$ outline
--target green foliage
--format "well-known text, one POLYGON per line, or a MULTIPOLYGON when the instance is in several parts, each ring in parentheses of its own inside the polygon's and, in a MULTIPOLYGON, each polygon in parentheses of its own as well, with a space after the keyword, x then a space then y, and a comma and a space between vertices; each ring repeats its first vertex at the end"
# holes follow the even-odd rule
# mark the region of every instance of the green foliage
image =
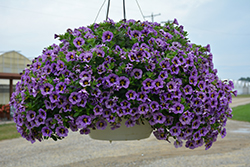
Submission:
POLYGON ((245 121, 250 122, 250 104, 245 104, 247 105, 244 105, 232 108, 233 112, 232 111, 233 116, 232 119, 234 120, 245 121))

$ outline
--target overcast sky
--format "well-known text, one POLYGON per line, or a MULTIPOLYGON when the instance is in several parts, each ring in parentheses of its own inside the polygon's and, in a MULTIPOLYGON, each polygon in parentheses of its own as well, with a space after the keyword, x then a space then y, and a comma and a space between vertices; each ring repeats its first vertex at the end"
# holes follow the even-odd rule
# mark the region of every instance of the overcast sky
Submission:
MULTIPOLYGON (((238 79, 241 77, 250 77, 250 0, 180 0, 176 1, 170 0, 137 0, 145 16, 159 13, 162 15, 154 17, 154 21, 159 22, 170 20, 177 19, 179 23, 184 26, 184 30, 188 32, 191 42, 205 46, 210 43, 212 55, 214 56, 213 61, 215 66, 221 79, 238 79)), ((0 0, 0 54, 7 51, 14 50, 18 51, 22 54, 30 59, 41 55, 43 49, 54 43, 58 44, 58 40, 54 40, 54 34, 64 34, 67 28, 76 28, 89 25, 93 23, 104 0, 21 0, 0 0)), ((123 20, 123 15, 122 0, 111 0, 109 17, 115 21, 123 20)), ((126 0, 126 11, 127 19, 143 20, 142 16, 135 0, 126 0)), ((96 22, 102 22, 106 17, 108 0, 107 0, 102 9, 96 22)), ((151 21, 151 17, 146 19, 151 21)))

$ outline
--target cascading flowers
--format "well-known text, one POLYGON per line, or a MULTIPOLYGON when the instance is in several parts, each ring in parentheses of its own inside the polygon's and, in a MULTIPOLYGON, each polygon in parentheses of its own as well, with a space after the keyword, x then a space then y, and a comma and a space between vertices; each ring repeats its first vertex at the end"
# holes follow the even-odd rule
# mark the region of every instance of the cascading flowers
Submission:
POLYGON ((54 44, 43 50, 43 54, 33 60, 29 68, 24 69, 21 80, 16 86, 16 90, 12 95, 11 103, 16 109, 14 117, 18 132, 25 138, 33 143, 36 139, 40 140, 51 138, 55 140, 63 138, 68 135, 68 129, 78 131, 82 134, 89 134, 91 129, 105 129, 109 123, 113 130, 120 127, 121 120, 125 119, 128 128, 142 122, 138 120, 147 120, 153 128, 155 137, 160 140, 168 140, 171 136, 175 140, 174 144, 176 148, 181 147, 184 141, 186 147, 192 149, 204 145, 208 149, 217 138, 219 133, 223 138, 226 134, 225 126, 228 117, 232 118, 232 111, 229 107, 229 103, 232 102, 232 92, 236 97, 237 92, 233 91, 233 82, 221 81, 216 74, 217 70, 213 66, 210 45, 204 47, 195 44, 191 44, 187 37, 187 32, 183 31, 183 26, 179 25, 176 19, 163 25, 146 21, 124 20, 116 23, 110 19, 101 23, 79 28, 74 30, 68 29, 64 35, 54 35, 61 41, 59 45, 54 44))

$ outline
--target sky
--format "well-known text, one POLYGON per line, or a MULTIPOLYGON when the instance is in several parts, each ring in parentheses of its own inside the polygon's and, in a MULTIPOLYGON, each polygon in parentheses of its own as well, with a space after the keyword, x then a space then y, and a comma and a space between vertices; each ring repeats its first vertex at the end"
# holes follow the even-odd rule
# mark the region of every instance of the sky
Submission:
MULTIPOLYGON (((154 21, 159 23, 170 20, 177 19, 180 25, 184 25, 184 30, 188 32, 188 37, 192 43, 198 44, 204 46, 210 44, 213 57, 214 68, 218 69, 218 74, 221 79, 232 79, 237 80, 242 77, 250 77, 250 0, 180 0, 176 1, 170 0, 137 0, 142 12, 142 14, 135 0, 125 0, 126 12, 127 19, 144 20, 143 15, 148 16, 152 14, 161 14, 154 17, 154 21)), ((54 34, 64 34, 68 28, 72 29, 93 24, 96 18, 96 23, 103 22, 106 18, 106 13, 108 4, 108 0, 92 0, 45 0, 41 1, 37 0, 0 0, 0 54, 5 52, 14 50, 19 52, 28 58, 32 59, 42 54, 42 50, 54 43, 59 44, 58 40, 54 39, 54 34), (98 18, 97 16, 99 9, 100 11, 98 18), (103 8, 100 10, 103 3, 103 8)), ((123 19, 123 0, 110 0, 109 17, 117 22, 123 19)), ((146 17, 145 20, 151 21, 151 17, 146 17)))

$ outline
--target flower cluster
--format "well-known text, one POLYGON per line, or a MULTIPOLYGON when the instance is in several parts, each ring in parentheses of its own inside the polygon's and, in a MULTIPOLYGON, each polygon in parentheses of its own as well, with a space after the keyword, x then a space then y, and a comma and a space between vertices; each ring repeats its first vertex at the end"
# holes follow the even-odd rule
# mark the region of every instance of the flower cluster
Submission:
POLYGON ((223 138, 226 134, 225 126, 228 117, 232 117, 232 110, 228 107, 232 99, 231 94, 237 94, 233 90, 233 83, 219 80, 216 69, 214 69, 209 45, 204 47, 190 43, 187 37, 187 32, 183 31, 183 26, 179 25, 176 19, 163 25, 146 21, 124 20, 116 23, 110 19, 103 23, 91 25, 87 27, 80 27, 74 30, 68 29, 64 35, 55 35, 60 41, 59 45, 54 44, 45 49, 42 55, 34 59, 29 67, 24 70, 21 80, 16 86, 16 90, 12 95, 11 103, 16 109, 14 116, 18 132, 25 138, 33 143, 36 139, 40 141, 44 139, 53 138, 54 140, 61 139, 68 135, 68 129, 78 131, 82 134, 89 134, 91 129, 105 129, 109 123, 113 130, 120 127, 121 120, 125 119, 128 128, 140 123, 142 119, 148 121, 154 130, 155 137, 160 140, 168 140, 171 136, 175 140, 174 144, 176 148, 182 146, 184 141, 186 147, 192 149, 204 145, 208 149, 217 138, 219 133, 223 138))

